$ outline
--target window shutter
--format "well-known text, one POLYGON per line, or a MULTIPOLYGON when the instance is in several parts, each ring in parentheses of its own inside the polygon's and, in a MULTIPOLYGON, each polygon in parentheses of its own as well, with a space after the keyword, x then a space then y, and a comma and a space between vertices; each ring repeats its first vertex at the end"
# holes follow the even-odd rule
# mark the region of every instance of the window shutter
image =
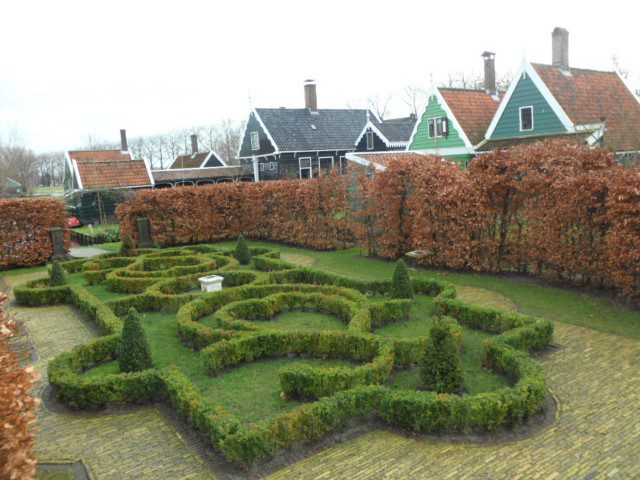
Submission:
POLYGON ((428 122, 428 135, 431 139, 432 138, 435 136, 435 120, 433 119, 429 119, 428 122))
POLYGON ((448 121, 447 117, 443 117, 442 120, 442 135, 445 137, 449 136, 448 135, 448 121))

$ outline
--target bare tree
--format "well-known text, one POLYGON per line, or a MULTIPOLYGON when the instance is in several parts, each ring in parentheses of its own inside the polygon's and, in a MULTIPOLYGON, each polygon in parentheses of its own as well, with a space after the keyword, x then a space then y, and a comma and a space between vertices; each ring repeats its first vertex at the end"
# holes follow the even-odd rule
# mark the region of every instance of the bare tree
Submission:
POLYGON ((402 100, 409 108, 411 113, 417 118, 423 111, 426 106, 428 94, 424 88, 416 85, 406 85, 402 94, 402 100))
POLYGON ((9 146, 0 146, 0 188, 5 189, 7 177, 21 184, 24 190, 28 191, 37 185, 39 161, 35 153, 30 149, 23 145, 14 144, 9 146))
POLYGON ((379 120, 383 121, 387 117, 389 113, 389 105, 392 99, 392 95, 381 96, 377 94, 372 96, 368 97, 367 104, 379 120))
MULTIPOLYGON (((448 79, 440 84, 439 87, 452 88, 469 89, 484 90, 484 76, 472 71, 467 73, 459 71, 459 72, 448 73, 448 79)), ((507 72, 496 78, 496 89, 499 91, 506 91, 510 83, 512 78, 511 74, 507 72)))
POLYGON ((38 177, 37 182, 39 186, 45 186, 45 187, 62 185, 64 174, 65 157, 64 152, 48 152, 37 155, 38 161, 38 177))

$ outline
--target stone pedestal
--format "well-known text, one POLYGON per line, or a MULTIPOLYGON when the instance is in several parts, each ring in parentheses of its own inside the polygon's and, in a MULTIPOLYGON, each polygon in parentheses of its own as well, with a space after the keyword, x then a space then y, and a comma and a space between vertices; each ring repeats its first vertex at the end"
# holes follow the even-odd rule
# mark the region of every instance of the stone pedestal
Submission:
POLYGON ((152 241, 151 234, 150 223, 149 219, 141 218, 137 220, 138 236, 138 247, 143 248, 151 248, 154 246, 152 241))
POLYGON ((63 260, 66 256, 66 252, 64 246, 63 228, 58 227, 52 227, 50 230, 51 240, 52 238, 53 254, 52 260, 63 260))
POLYGON ((214 292, 222 290, 222 285, 224 277, 216 275, 211 275, 207 276, 198 278, 202 291, 207 293, 214 292))

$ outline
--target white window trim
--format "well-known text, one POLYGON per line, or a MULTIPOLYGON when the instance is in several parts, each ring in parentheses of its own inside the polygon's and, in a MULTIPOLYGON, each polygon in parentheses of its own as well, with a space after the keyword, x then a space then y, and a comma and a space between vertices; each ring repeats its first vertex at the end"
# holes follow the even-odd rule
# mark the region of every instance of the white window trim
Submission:
POLYGON ((374 148, 374 140, 373 133, 372 131, 368 131, 365 136, 366 138, 366 149, 369 150, 373 150, 374 148))
POLYGON ((251 145, 251 147, 252 151, 256 151, 260 149, 259 135, 260 134, 256 131, 250 133, 251 145))
POLYGON ((312 157, 299 157, 299 178, 302 179, 302 173, 301 173, 303 169, 307 170, 308 168, 309 172, 309 178, 313 178, 313 172, 312 157), (301 162, 303 160, 309 160, 309 167, 302 167, 301 162))
POLYGON ((322 157, 318 157, 318 168, 320 169, 322 168, 321 161, 321 160, 326 159, 331 159, 331 170, 334 166, 334 157, 332 156, 320 156, 322 157))
POLYGON ((438 135, 437 126, 437 120, 440 119, 442 120, 447 118, 448 117, 439 116, 435 117, 430 117, 427 121, 427 130, 428 138, 441 138, 445 136, 444 133, 446 131, 447 127, 445 124, 445 128, 442 135, 438 135), (434 134, 433 136, 429 135, 429 123, 432 119, 433 120, 434 128, 434 134))
POLYGON ((270 171, 275 171, 276 162, 270 162, 269 167, 270 171))
POLYGON ((264 171, 265 167, 265 163, 261 162, 260 164, 259 162, 259 169, 261 172, 264 171))
POLYGON ((340 156, 339 159, 339 171, 342 175, 343 171, 346 172, 347 165, 347 160, 346 156, 340 156), (343 166, 344 164, 344 168, 343 166))
POLYGON ((525 106, 519 107, 519 128, 520 132, 529 132, 534 130, 534 107, 531 105, 527 105, 529 106, 525 106), (523 129, 522 120, 522 111, 525 109, 530 109, 531 111, 531 128, 527 129, 523 129))

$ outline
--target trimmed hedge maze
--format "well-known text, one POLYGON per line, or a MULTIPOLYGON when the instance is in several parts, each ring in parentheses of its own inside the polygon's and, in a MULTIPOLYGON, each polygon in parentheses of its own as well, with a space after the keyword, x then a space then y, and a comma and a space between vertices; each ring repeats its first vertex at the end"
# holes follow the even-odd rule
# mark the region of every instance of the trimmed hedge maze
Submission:
POLYGON ((252 264, 242 267, 231 250, 205 244, 180 248, 140 250, 138 257, 122 257, 115 253, 88 260, 75 260, 61 264, 69 275, 83 280, 52 288, 48 279, 30 282, 14 289, 17 300, 23 305, 73 304, 92 318, 104 336, 61 355, 49 363, 49 380, 58 398, 73 409, 94 409, 110 404, 139 404, 167 400, 224 458, 244 469, 299 444, 313 442, 359 418, 376 417, 392 426, 419 432, 489 431, 501 426, 515 426, 542 408, 546 394, 546 381, 541 367, 529 354, 546 347, 553 338, 551 322, 474 306, 458 301, 454 286, 427 278, 411 279, 415 296, 432 296, 437 316, 445 316, 459 345, 463 327, 493 334, 484 342, 484 365, 508 378, 510 386, 479 394, 462 396, 388 387, 393 372, 418 365, 426 348, 425 338, 396 339, 374 334, 376 329, 408 318, 415 300, 387 300, 392 285, 389 280, 360 281, 280 261, 278 251, 251 248, 252 264), (266 359, 309 358, 342 362, 322 369, 314 363, 287 366, 279 371, 280 388, 287 401, 299 402, 289 411, 253 422, 243 422, 224 405, 205 395, 177 365, 131 373, 114 373, 113 369, 99 375, 84 374, 116 360, 123 317, 131 307, 144 312, 160 312, 175 317, 175 331, 184 350, 199 359, 199 367, 211 377, 224 375, 228 369, 266 359), (293 311, 317 312, 331 315, 344 324, 344 329, 278 330, 276 320, 280 313, 293 311), (224 276, 223 291, 213 293, 199 293, 197 278, 207 273, 224 276), (100 287, 102 296, 93 293, 100 287))

